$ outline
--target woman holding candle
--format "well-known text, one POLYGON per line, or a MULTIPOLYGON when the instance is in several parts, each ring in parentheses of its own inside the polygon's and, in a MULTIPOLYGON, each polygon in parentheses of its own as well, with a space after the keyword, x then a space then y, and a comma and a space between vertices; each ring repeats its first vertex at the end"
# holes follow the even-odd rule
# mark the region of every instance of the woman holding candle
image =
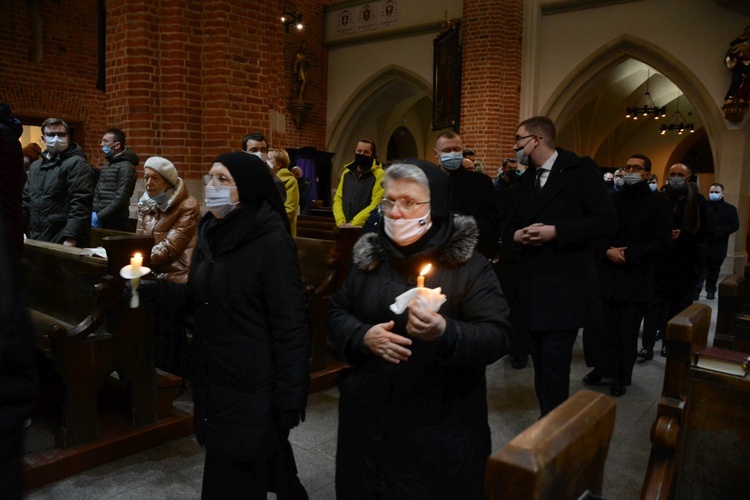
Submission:
POLYGON ((507 319, 508 309, 494 273, 487 259, 474 251, 479 233, 473 218, 451 216, 447 176, 434 165, 422 161, 419 165, 395 164, 385 174, 385 196, 379 207, 385 216, 377 233, 365 234, 355 246, 353 259, 355 266, 341 291, 335 296, 328 318, 330 337, 341 356, 352 366, 339 380, 340 400, 336 482, 337 497, 342 499, 397 498, 483 498, 484 465, 491 451, 490 434, 487 418, 485 368, 507 352, 509 325, 507 319), (395 298, 415 286, 419 272, 430 262, 432 269, 425 276, 424 289, 440 287, 448 300, 436 312, 421 309, 415 302, 401 315, 388 309, 395 298))
POLYGON ((244 151, 218 156, 206 178, 205 196, 208 213, 202 218, 187 285, 152 279, 140 289, 142 302, 169 309, 187 307, 195 312, 196 321, 193 345, 195 375, 193 389, 194 394, 196 438, 206 449, 202 498, 266 498, 266 491, 276 491, 278 499, 308 498, 298 478, 288 437, 290 430, 304 420, 309 374, 307 345, 308 333, 297 254, 283 203, 274 183, 271 171, 261 159, 244 151))
MULTIPOLYGON (((165 158, 155 156, 148 158, 144 165, 145 192, 138 203, 138 217, 136 233, 154 236, 154 242, 150 258, 150 267, 157 277, 180 283, 186 283, 193 250, 196 244, 198 224, 201 218, 198 201, 189 194, 185 182, 180 178, 174 165, 165 158)), ((158 311, 155 315, 155 331, 154 342, 156 367, 170 373, 180 376, 192 377, 185 328, 185 314, 181 311, 158 311)))

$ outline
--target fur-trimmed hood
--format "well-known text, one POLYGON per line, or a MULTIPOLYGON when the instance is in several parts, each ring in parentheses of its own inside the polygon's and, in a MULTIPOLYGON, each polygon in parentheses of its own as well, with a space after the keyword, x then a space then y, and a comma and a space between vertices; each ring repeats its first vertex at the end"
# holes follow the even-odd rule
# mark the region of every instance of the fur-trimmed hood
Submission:
MULTIPOLYGON (((449 240, 442 248, 438 249, 439 261, 451 267, 457 267, 464 264, 471 258, 478 241, 479 231, 475 219, 470 216, 458 216, 453 219, 453 232, 449 240)), ((353 249, 353 263, 362 270, 374 270, 385 260, 386 256, 380 234, 376 233, 369 233, 362 236, 355 245, 353 249)))

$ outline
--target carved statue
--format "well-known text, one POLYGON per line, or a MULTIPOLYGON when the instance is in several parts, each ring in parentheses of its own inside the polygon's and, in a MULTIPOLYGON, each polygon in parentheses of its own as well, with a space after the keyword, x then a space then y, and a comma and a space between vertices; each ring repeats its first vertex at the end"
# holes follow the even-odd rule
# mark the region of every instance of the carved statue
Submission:
POLYGON ((303 42, 298 53, 297 53, 294 64, 295 82, 294 86, 295 90, 295 95, 299 100, 303 100, 303 95, 308 83, 308 78, 309 62, 306 53, 306 44, 303 42))
POLYGON ((731 42, 725 57, 725 62, 727 67, 732 73, 732 80, 728 91, 725 97, 725 102, 729 103, 734 102, 743 102, 747 103, 750 99, 750 24, 745 28, 744 33, 731 42))

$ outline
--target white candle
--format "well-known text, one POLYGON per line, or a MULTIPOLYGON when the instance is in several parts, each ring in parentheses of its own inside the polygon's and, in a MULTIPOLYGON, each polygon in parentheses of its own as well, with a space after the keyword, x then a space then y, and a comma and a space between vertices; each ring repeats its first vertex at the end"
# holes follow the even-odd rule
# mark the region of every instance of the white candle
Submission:
POLYGON ((132 275, 136 276, 140 276, 141 267, 143 262, 143 258, 140 253, 136 253, 130 260, 131 270, 132 275))
POLYGON ((427 264, 420 272, 420 273, 417 280, 417 287, 419 288, 423 288, 424 286, 425 275, 429 272, 431 268, 431 264, 427 264))

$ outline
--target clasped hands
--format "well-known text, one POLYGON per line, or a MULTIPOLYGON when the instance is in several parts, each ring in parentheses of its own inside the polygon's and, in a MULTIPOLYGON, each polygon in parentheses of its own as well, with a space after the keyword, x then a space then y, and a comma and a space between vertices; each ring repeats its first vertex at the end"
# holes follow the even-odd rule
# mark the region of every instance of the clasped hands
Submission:
POLYGON ((626 247, 610 247, 606 252, 606 257, 613 263, 619 265, 624 265, 626 262, 625 253, 626 247))
MULTIPOLYGON (((393 364, 398 364, 403 361, 407 361, 411 355, 411 350, 407 348, 412 345, 412 340, 408 338, 391 332, 395 324, 393 320, 386 323, 376 324, 367 331, 364 337, 363 343, 373 354, 393 364)), ((412 336, 427 341, 435 341, 442 335, 446 327, 446 321, 444 317, 436 312, 430 311, 411 305, 409 309, 409 317, 406 330, 412 336)))
POLYGON ((556 238, 556 227, 553 225, 546 225, 542 223, 535 223, 518 230, 514 234, 514 241, 519 244, 531 246, 540 246, 549 242, 556 238))

